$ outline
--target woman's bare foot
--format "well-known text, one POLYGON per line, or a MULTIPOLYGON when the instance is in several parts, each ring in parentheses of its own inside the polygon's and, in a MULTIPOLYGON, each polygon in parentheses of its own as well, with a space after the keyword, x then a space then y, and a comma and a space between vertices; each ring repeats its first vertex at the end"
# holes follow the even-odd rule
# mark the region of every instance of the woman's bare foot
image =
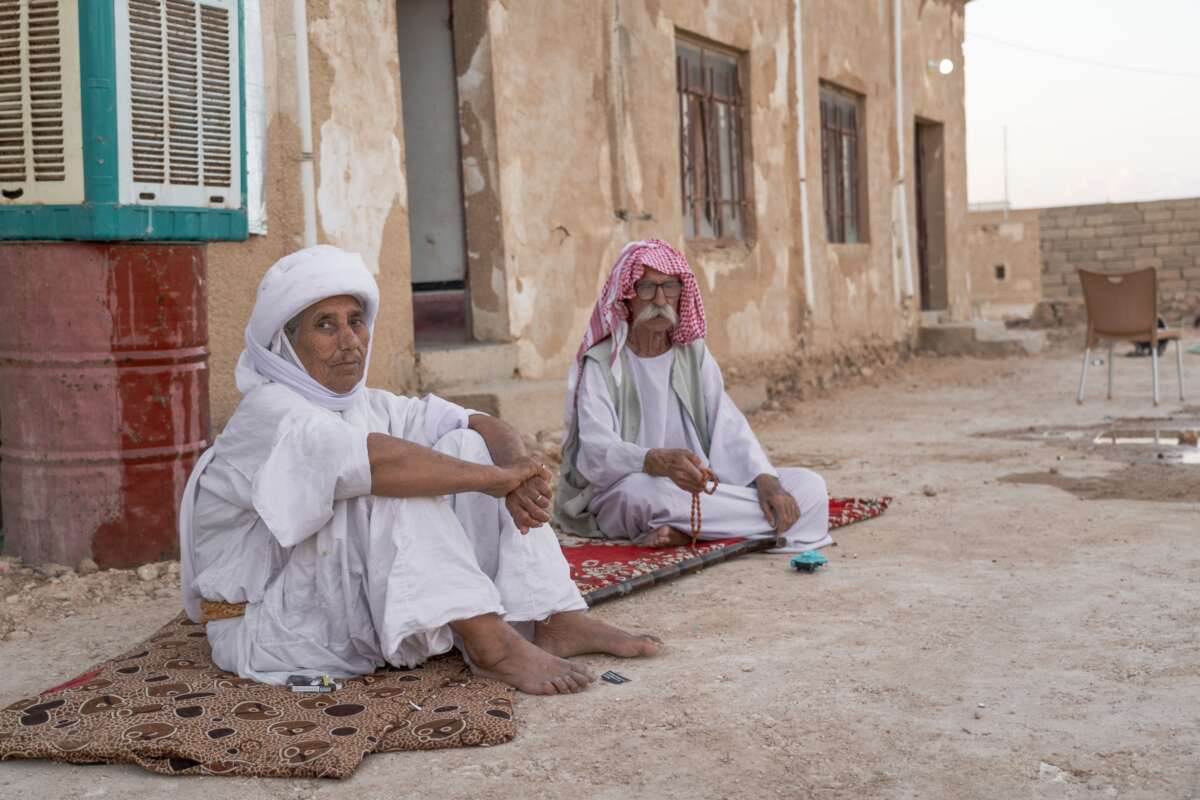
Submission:
POLYGON ((580 692, 594 680, 594 674, 584 666, 573 664, 527 641, 494 613, 452 623, 451 627, 458 633, 477 673, 506 683, 525 693, 543 695, 580 692))
POLYGON ((689 535, 668 525, 663 525, 651 531, 640 544, 640 546, 657 548, 689 545, 692 540, 689 535))
POLYGON ((656 636, 630 634, 583 611, 570 611, 556 614, 535 625, 534 643, 544 651, 564 658, 587 653, 600 653, 629 658, 658 655, 661 651, 662 641, 656 636))

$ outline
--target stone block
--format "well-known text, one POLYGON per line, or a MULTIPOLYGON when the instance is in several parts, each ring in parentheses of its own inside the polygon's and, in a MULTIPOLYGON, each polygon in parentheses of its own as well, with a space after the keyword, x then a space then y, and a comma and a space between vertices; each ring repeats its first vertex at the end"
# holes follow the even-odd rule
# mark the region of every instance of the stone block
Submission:
POLYGON ((1111 245, 1114 249, 1118 249, 1138 246, 1140 243, 1140 236, 1121 235, 1112 237, 1111 245))
POLYGON ((1108 213, 1102 214, 1089 215, 1085 217, 1085 225, 1089 227, 1095 227, 1108 226, 1112 225, 1114 218, 1112 214, 1108 213))
POLYGON ((1169 244, 1171 235, 1163 233, 1153 233, 1151 234, 1146 234, 1141 236, 1141 243, 1144 245, 1149 245, 1153 246, 1169 244))
POLYGON ((1181 270, 1181 277, 1189 281, 1195 281, 1200 280, 1200 265, 1195 265, 1197 266, 1188 267, 1181 270))
POLYGON ((1159 287, 1160 291, 1167 292, 1182 292, 1186 290, 1188 286, 1187 282, 1183 280, 1172 280, 1168 281, 1159 281, 1159 287))
POLYGON ((1112 216, 1114 223, 1124 226, 1132 223, 1134 224, 1142 222, 1142 213, 1135 209, 1122 209, 1113 212, 1112 216))
POLYGON ((528 381, 517 379, 509 379, 480 384, 463 388, 456 392, 447 392, 445 397, 452 402, 496 416, 510 424, 522 433, 534 434, 541 430, 552 430, 561 428, 565 387, 565 381, 559 380, 543 381, 528 381))
POLYGON ((1044 286, 1043 293, 1044 298, 1051 300, 1066 300, 1069 296, 1068 288, 1064 285, 1059 286, 1044 286))
POLYGON ((1197 228, 1181 232, 1173 233, 1170 240, 1172 244, 1184 245, 1191 244, 1200 243, 1200 228, 1197 228))
POLYGON ((1122 250, 1098 250, 1095 254, 1095 259, 1102 262, 1120 259, 1126 257, 1126 252, 1122 250))
POLYGON ((1154 247, 1154 255, 1161 257, 1178 256, 1183 256, 1185 253, 1185 247, 1181 244, 1165 244, 1154 247))
POLYGON ((468 387, 475 383, 512 378, 517 370, 517 351, 515 343, 474 343, 469 345, 461 345, 421 348, 416 351, 416 363, 418 382, 422 392, 440 392, 451 388, 468 387))
POLYGON ((1168 209, 1166 210, 1147 210, 1143 215, 1143 221, 1150 223, 1164 222, 1174 219, 1174 212, 1168 209))
POLYGON ((1175 221, 1188 222, 1196 222, 1200 221, 1200 208, 1190 208, 1188 209, 1181 209, 1175 212, 1174 217, 1175 221))
POLYGON ((1165 268, 1159 268, 1157 271, 1157 277, 1160 282, 1166 281, 1181 280, 1183 277, 1180 270, 1165 268))
POLYGON ((1093 239, 1097 237, 1094 229, 1083 227, 1073 227, 1068 230, 1068 239, 1093 239))

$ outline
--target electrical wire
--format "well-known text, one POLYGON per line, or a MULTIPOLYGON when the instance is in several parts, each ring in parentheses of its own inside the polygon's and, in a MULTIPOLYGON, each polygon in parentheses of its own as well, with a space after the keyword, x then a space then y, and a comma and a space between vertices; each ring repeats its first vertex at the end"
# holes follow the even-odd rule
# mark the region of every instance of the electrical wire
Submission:
POLYGON ((976 33, 966 33, 968 39, 973 38, 1028 52, 1059 59, 1098 67, 1156 76, 1200 80, 1200 73, 1178 72, 1114 64, 1045 50, 976 33))

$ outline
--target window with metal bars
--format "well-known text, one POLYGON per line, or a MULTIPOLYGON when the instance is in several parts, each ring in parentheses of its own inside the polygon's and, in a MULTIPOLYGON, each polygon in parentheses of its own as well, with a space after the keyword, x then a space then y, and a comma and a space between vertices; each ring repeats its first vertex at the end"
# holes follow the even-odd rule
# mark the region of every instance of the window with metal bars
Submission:
POLYGON ((748 236, 747 202, 745 190, 743 153, 745 137, 743 100, 738 54, 680 37, 676 48, 677 84, 680 114, 680 145, 681 185, 685 236, 696 239, 744 239, 748 236))
POLYGON ((863 199, 865 183, 865 160, 861 157, 864 140, 863 124, 865 99, 862 95, 823 83, 820 89, 820 107, 823 193, 827 242, 833 243, 859 243, 868 241, 863 199))

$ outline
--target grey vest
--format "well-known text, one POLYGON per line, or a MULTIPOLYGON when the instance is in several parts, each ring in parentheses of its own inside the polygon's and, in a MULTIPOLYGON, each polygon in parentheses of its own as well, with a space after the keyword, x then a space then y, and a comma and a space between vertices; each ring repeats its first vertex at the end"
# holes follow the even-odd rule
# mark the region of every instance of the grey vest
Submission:
MULTIPOLYGON (((553 510, 554 521, 564 532, 588 538, 606 538, 588 507, 597 491, 578 470, 577 463, 580 445, 577 414, 573 428, 565 433, 562 462, 553 510)), ((707 410, 701 382, 701 366, 706 355, 706 346, 702 339, 689 344, 674 346, 675 357, 671 377, 671 387, 698 435, 706 457, 709 455, 710 439, 707 410)), ((612 341, 610 337, 592 347, 583 357, 599 364, 617 413, 620 438, 626 442, 635 442, 640 429, 641 415, 640 401, 628 367, 626 351, 621 352, 623 379, 619 387, 610 368, 612 341)))

